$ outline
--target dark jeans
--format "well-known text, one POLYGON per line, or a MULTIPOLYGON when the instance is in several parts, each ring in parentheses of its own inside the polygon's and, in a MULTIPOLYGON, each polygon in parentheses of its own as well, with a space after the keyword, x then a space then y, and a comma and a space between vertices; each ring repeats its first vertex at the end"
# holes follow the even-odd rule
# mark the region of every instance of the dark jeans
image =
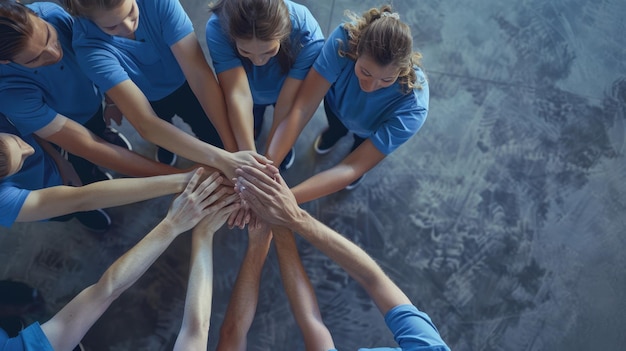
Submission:
POLYGON ((153 109, 160 118, 170 123, 175 114, 177 115, 190 126, 195 135, 201 140, 220 148, 223 148, 223 143, 217 131, 206 115, 200 103, 186 81, 183 85, 170 95, 160 100, 150 102, 153 109))
MULTIPOLYGON (((96 175, 100 172, 94 173, 94 170, 97 166, 91 162, 78 156, 68 153, 68 161, 72 164, 83 184, 89 184, 102 179, 96 175)), ((99 108, 92 118, 83 125, 91 132, 99 137, 102 137, 106 127, 103 117, 103 109, 99 108)))
MULTIPOLYGON (((262 105, 254 104, 253 107, 254 129, 254 139, 256 140, 262 129, 264 120, 264 116, 267 106, 271 106, 269 105, 262 105)), ((270 105, 275 106, 275 103, 270 105)))
MULTIPOLYGON (((324 102, 324 108, 328 123, 328 129, 325 133, 324 140, 332 140, 336 141, 347 134, 349 130, 345 126, 328 106, 327 102, 325 97, 324 102)), ((354 139, 354 143, 351 149, 353 151, 361 144, 366 140, 354 134, 353 135, 354 139)))

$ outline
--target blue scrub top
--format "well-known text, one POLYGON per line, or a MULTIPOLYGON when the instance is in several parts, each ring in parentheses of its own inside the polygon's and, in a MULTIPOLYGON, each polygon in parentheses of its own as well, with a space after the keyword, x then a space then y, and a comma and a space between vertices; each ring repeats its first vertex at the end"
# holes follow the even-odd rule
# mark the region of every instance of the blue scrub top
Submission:
POLYGON ((360 137, 371 140, 377 149, 384 154, 388 155, 413 136, 422 126, 427 116, 429 97, 429 88, 424 74, 420 68, 414 67, 421 89, 415 89, 407 94, 403 93, 400 83, 396 81, 393 85, 368 93, 361 90, 358 79, 354 72, 355 61, 338 53, 339 49, 347 49, 348 33, 341 25, 334 30, 326 41, 320 54, 312 67, 332 85, 326 96, 329 107, 349 130, 360 137))
POLYGON ((57 63, 36 68, 27 68, 14 63, 0 64, 0 111, 6 115, 22 135, 30 134, 48 125, 58 113, 82 124, 86 123, 101 107, 103 95, 98 91, 90 79, 84 74, 79 65, 72 47, 72 28, 73 20, 71 16, 57 4, 46 2, 38 2, 27 5, 32 10, 42 19, 50 24, 57 31, 60 44, 63 51, 63 58, 57 63))
POLYGON ((0 329, 0 351, 55 351, 41 328, 40 323, 35 322, 23 330, 15 338, 8 338, 8 336, 4 330, 0 329))
POLYGON ((290 16, 292 28, 290 39, 293 52, 297 54, 296 59, 289 71, 285 73, 282 72, 276 56, 272 57, 264 66, 253 65, 249 62, 244 66, 243 59, 237 52, 236 46, 224 29, 217 14, 213 14, 206 25, 206 39, 216 74, 218 74, 236 67, 245 67, 248 80, 254 103, 260 105, 267 105, 276 103, 284 82, 287 77, 299 80, 303 80, 320 52, 324 42, 324 38, 321 28, 309 10, 305 6, 285 0, 290 16))
POLYGON ((106 92, 123 81, 130 79, 136 84, 149 101, 156 101, 166 97, 182 86, 186 79, 170 47, 193 32, 193 25, 178 0, 136 0, 139 10, 138 27, 135 33, 135 40, 106 34, 89 19, 79 18, 75 19, 73 42, 81 67, 102 91, 106 92))

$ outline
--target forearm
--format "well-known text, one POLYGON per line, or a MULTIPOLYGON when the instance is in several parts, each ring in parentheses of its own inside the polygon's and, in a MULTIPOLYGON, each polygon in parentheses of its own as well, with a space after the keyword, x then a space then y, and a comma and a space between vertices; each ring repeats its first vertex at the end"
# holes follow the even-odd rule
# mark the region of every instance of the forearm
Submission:
POLYGON ((293 111, 281 121, 280 121, 268 142, 268 146, 266 152, 266 156, 277 164, 281 163, 295 143, 298 137, 310 119, 311 118, 305 118, 304 113, 297 111, 293 111))
POLYGON ((249 245, 248 249, 241 266, 233 288, 223 323, 220 332, 220 338, 218 343, 217 350, 246 350, 247 340, 246 342, 247 333, 253 321, 258 301, 258 296, 262 270, 269 248, 269 240, 267 245, 249 245))
POLYGON ((350 241, 315 219, 305 211, 301 210, 297 217, 293 222, 290 228, 298 233, 340 266, 367 291, 383 314, 393 307, 402 304, 411 304, 410 300, 391 280, 378 265, 366 252, 350 241))
POLYGON ((175 174, 171 175, 143 178, 124 178, 97 182, 80 187, 57 186, 34 191, 29 194, 18 216, 17 221, 21 222, 41 220, 79 211, 87 211, 99 208, 103 208, 123 205, 156 197, 179 192, 183 190, 189 178, 188 174, 175 174))
POLYGON ((210 68, 206 65, 206 69, 201 69, 188 81, 192 90, 197 97, 207 116, 216 129, 223 143, 226 150, 231 152, 238 151, 237 142, 229 121, 224 96, 220 87, 210 68))
POLYGON ((212 307, 213 285, 213 235, 208 236, 204 233, 200 232, 203 228, 196 226, 193 231, 192 238, 191 265, 185 303, 184 314, 181 328, 174 347, 174 351, 183 350, 206 350, 207 346, 212 307))
POLYGON ((252 112, 253 108, 252 97, 245 94, 234 94, 228 98, 228 108, 231 126, 237 142, 238 150, 251 150, 256 151, 256 146, 254 140, 253 116, 252 112))
POLYGON ((274 241, 276 247, 281 275, 286 294, 295 318, 303 335, 305 344, 307 350, 324 350, 333 349, 334 347, 330 333, 323 322, 313 287, 304 269, 299 255, 294 236, 289 229, 281 227, 273 227, 274 241))
POLYGON ((305 203, 325 196, 334 193, 343 189, 362 174, 359 175, 352 167, 344 164, 339 164, 327 170, 318 173, 292 188, 292 191, 296 199, 299 204, 305 203))

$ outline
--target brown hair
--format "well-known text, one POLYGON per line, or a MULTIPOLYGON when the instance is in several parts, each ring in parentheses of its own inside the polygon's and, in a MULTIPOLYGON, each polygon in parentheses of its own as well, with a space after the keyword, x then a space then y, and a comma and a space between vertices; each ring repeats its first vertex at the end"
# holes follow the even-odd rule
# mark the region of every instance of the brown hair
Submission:
POLYGON ((120 6, 125 0, 62 0, 67 9, 70 14, 74 16, 80 16, 90 18, 96 11, 105 10, 109 10, 114 9, 120 6))
POLYGON ((33 11, 22 4, 14 0, 4 0, 0 2, 0 60, 4 60, 11 61, 25 46, 27 41, 33 33, 33 26, 30 15, 36 15, 33 11))
POLYGON ((291 23, 289 11, 283 0, 220 0, 215 4, 210 4, 210 10, 220 16, 220 22, 224 31, 230 36, 232 41, 239 39, 249 40, 255 38, 262 41, 269 41, 276 40, 280 41, 280 47, 277 57, 282 72, 285 73, 290 69, 296 58, 290 43, 291 23))
POLYGON ((370 57, 382 66, 393 65, 400 69, 398 80, 406 94, 413 89, 421 89, 421 85, 417 81, 417 76, 414 70, 414 66, 421 67, 421 54, 413 51, 413 42, 410 27, 406 24, 400 21, 398 13, 393 13, 390 5, 385 5, 380 8, 372 8, 361 16, 347 11, 347 15, 352 21, 344 24, 343 28, 348 31, 348 38, 347 50, 339 49, 339 54, 356 61, 359 56, 366 55, 370 57))

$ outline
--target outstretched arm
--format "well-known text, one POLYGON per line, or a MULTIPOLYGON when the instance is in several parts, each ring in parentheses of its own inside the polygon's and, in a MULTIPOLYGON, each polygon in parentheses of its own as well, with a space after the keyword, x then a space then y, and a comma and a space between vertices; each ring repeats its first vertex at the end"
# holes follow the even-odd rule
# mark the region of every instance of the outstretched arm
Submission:
POLYGON ((262 270, 269 248, 271 241, 271 232, 268 225, 259 221, 248 224, 249 236, 248 248, 234 285, 223 323, 220 332, 220 338, 217 346, 217 350, 231 350, 244 351, 247 349, 247 335, 254 318, 258 301, 259 288, 262 270))
POLYGON ((292 188, 292 191, 298 203, 302 204, 336 192, 344 188, 374 167, 385 158, 385 154, 381 153, 368 138, 357 149, 352 152, 340 163, 325 171, 318 173, 292 188))
POLYGON ((303 335, 306 350, 329 350, 335 348, 331 334, 323 322, 315 294, 310 281, 305 271, 300 258, 293 233, 288 228, 280 227, 273 227, 272 230, 277 253, 282 280, 294 316, 303 335))
POLYGON ((280 120, 276 126, 273 125, 267 150, 266 155, 277 164, 280 164, 296 141, 298 137, 315 112, 331 85, 328 81, 313 68, 311 68, 304 81, 300 84, 292 106, 285 117, 279 117, 280 120))
POLYGON ((214 193, 222 179, 215 173, 198 185, 202 171, 198 171, 194 175, 183 193, 174 200, 165 219, 161 222, 135 246, 112 264, 97 283, 87 288, 80 293, 48 321, 42 325, 42 329, 54 349, 58 351, 71 350, 83 337, 88 330, 116 298, 139 279, 139 278, 179 234, 191 228, 207 215, 216 209, 223 207, 219 201, 221 189, 214 193))
POLYGON ((223 142, 226 150, 233 152, 238 150, 236 141, 228 119, 226 106, 223 93, 212 70, 208 64, 196 37, 195 33, 192 32, 170 47, 179 64, 190 86, 211 122, 215 127, 223 142))
POLYGON ((145 139, 170 151, 196 162, 216 168, 223 172, 228 180, 232 179, 235 175, 235 168, 241 165, 249 165, 254 166, 269 162, 266 158, 251 151, 242 151, 235 153, 230 153, 200 140, 171 124, 159 118, 153 110, 149 102, 139 88, 130 80, 126 80, 111 88, 107 93, 141 136, 145 139))
POLYGON ((297 205, 296 199, 278 172, 270 175, 258 169, 250 167, 245 167, 237 172, 239 175, 237 188, 243 198, 258 216, 273 224, 284 226, 295 231, 337 263, 366 290, 380 310, 384 314, 393 307, 403 304, 409 304, 410 300, 399 288, 382 270, 369 255, 353 243, 315 219, 297 205))
POLYGON ((238 206, 235 202, 237 198, 236 194, 230 194, 222 203, 224 207, 206 217, 193 229, 192 240, 191 264, 182 325, 174 346, 174 351, 206 351, 208 342, 208 335, 211 317, 213 288, 213 240, 214 234, 224 223, 229 214, 238 206))
POLYGON ((139 177, 178 173, 183 172, 176 168, 156 162, 136 153, 105 141, 92 133, 82 125, 61 115, 57 115, 50 124, 36 132, 37 135, 45 139, 58 145, 62 148, 71 153, 86 159, 93 163, 107 168, 128 176, 139 177))
POLYGON ((142 178, 123 178, 96 182, 81 187, 67 186, 57 186, 31 191, 27 197, 17 217, 16 222, 26 222, 42 220, 80 211, 87 211, 99 208, 104 208, 123 205, 170 194, 181 192, 189 180, 193 172, 142 178))

